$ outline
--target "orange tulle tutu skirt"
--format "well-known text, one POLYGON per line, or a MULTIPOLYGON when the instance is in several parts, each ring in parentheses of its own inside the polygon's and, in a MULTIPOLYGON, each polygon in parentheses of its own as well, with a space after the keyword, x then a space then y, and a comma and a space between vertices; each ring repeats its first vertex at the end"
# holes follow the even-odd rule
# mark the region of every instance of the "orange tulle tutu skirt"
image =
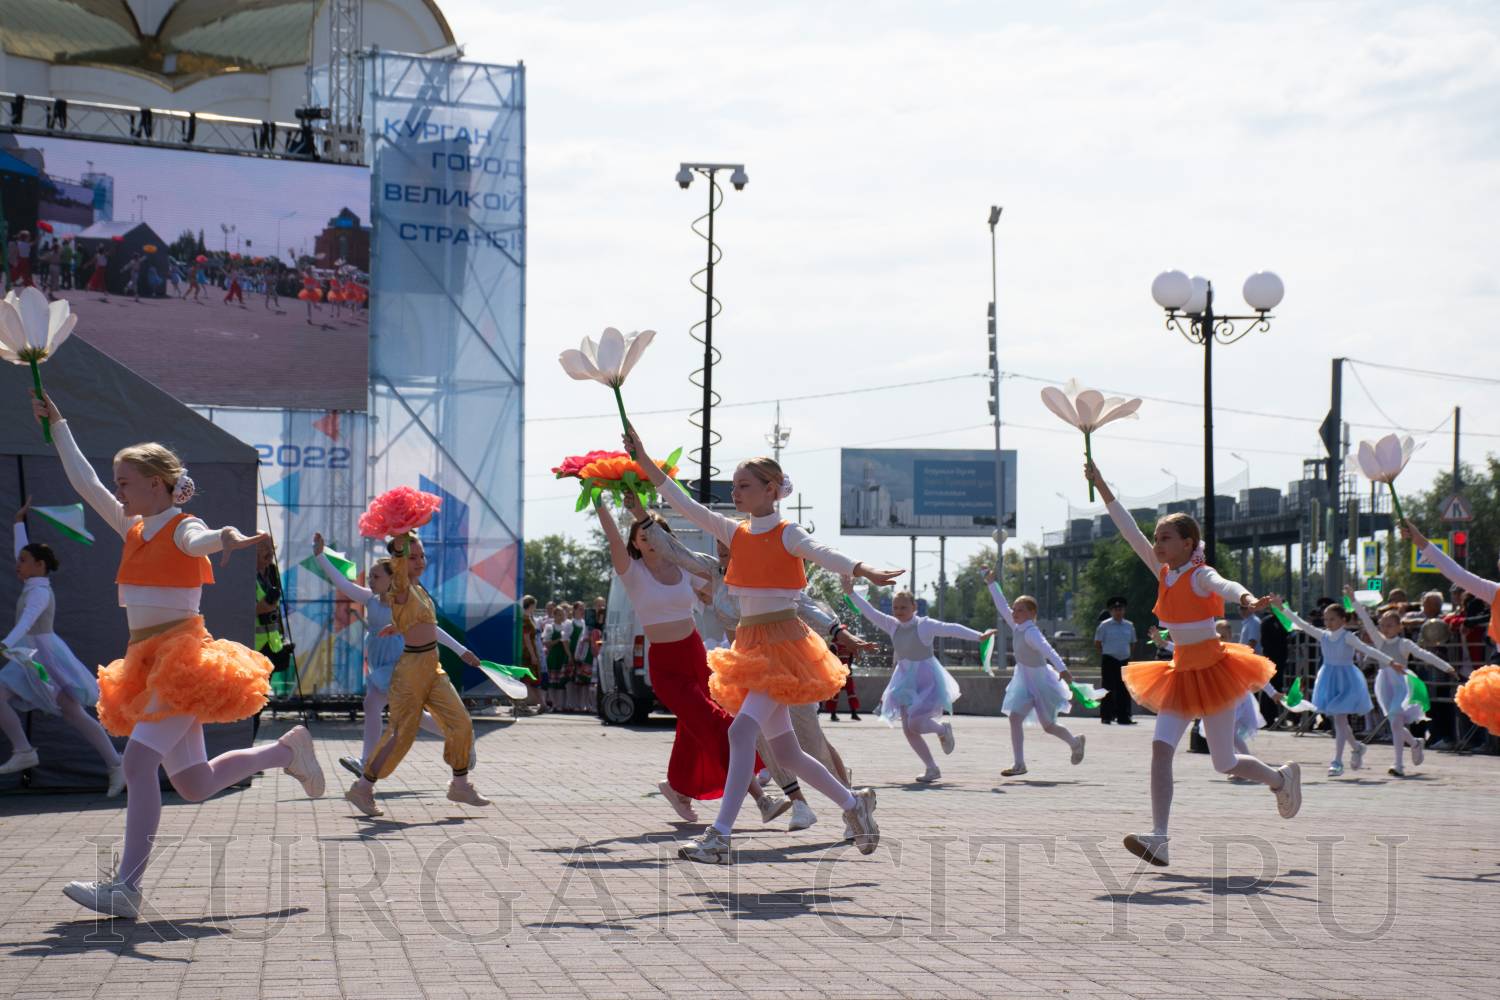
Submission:
POLYGON ((1500 736, 1500 666, 1489 665, 1477 669, 1456 692, 1455 700, 1459 708, 1476 724, 1500 736))
POLYGON ((159 634, 128 645, 125 657, 98 670, 100 696, 97 705, 100 722, 111 735, 127 737, 136 723, 154 721, 174 715, 191 714, 204 723, 226 723, 246 718, 263 709, 270 692, 269 677, 273 666, 266 657, 236 642, 213 639, 205 629, 202 616, 194 616, 159 634))
POLYGON ((778 702, 789 705, 825 701, 843 688, 849 671, 829 649, 826 643, 812 632, 797 618, 787 620, 739 625, 731 648, 708 652, 710 694, 719 705, 732 714, 738 712, 747 694, 752 691, 763 692, 778 702))
POLYGON ((1239 702, 1247 692, 1260 690, 1274 676, 1276 667, 1272 661, 1253 652, 1247 645, 1212 640, 1175 647, 1173 660, 1129 662, 1122 669, 1123 681, 1136 701, 1154 712, 1168 711, 1191 719, 1212 715, 1239 702))

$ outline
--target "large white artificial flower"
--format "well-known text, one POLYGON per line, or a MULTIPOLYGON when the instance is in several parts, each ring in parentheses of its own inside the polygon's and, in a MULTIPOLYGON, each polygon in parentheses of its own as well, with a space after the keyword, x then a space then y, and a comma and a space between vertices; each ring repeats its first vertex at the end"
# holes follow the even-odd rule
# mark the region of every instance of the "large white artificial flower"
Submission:
POLYGON ((45 360, 68 338, 77 322, 67 301, 60 299, 49 304, 45 294, 33 287, 10 291, 0 303, 0 358, 15 364, 28 364, 45 360))
POLYGON ((620 388, 627 376, 655 336, 655 331, 646 330, 624 335, 616 328, 610 327, 604 330, 597 345, 591 338, 584 337, 579 350, 565 350, 559 356, 559 362, 566 373, 575 380, 592 380, 608 386, 613 390, 624 430, 629 433, 629 423, 625 413, 620 388))
MULTIPOLYGON (((43 389, 38 365, 52 355, 71 333, 77 321, 67 301, 60 299, 49 304, 46 295, 34 287, 25 287, 18 292, 13 289, 0 302, 0 358, 15 364, 30 365, 35 393, 39 399, 43 397, 43 389)), ((51 443, 50 422, 44 417, 42 422, 44 441, 51 443)))
POLYGON ((559 356, 559 362, 569 376, 577 380, 594 380, 618 390, 655 335, 655 331, 647 330, 624 335, 616 328, 611 327, 604 330, 597 345, 591 338, 584 337, 579 350, 564 350, 559 356))
MULTIPOLYGON (((1098 390, 1084 388, 1073 378, 1061 389, 1049 386, 1041 389, 1041 400, 1052 412, 1084 433, 1086 458, 1091 462, 1091 433, 1112 421, 1134 416, 1143 401, 1139 398, 1107 397, 1098 390)), ((1096 491, 1090 483, 1090 501, 1094 500, 1096 491)))
POLYGON ((1398 522, 1404 518, 1394 484, 1396 477, 1404 470, 1412 455, 1420 446, 1410 436, 1389 434, 1373 443, 1361 440, 1358 452, 1358 460, 1361 470, 1370 481, 1385 483, 1390 491, 1394 509, 1398 522))

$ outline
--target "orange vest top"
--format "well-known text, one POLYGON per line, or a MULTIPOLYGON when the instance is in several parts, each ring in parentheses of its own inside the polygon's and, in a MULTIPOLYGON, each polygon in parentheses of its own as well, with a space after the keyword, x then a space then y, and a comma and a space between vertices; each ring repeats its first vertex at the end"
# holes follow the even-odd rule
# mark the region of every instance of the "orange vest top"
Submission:
POLYGON ((116 584, 158 587, 191 588, 214 583, 214 576, 209 558, 190 556, 179 549, 174 540, 175 530, 189 514, 179 513, 153 535, 149 541, 144 539, 144 521, 136 521, 127 532, 116 580, 116 584))
POLYGON ((1205 620, 1223 618, 1225 606, 1224 599, 1216 594, 1205 597, 1198 596, 1192 589, 1191 579, 1197 568, 1183 572, 1173 585, 1166 584, 1167 566, 1161 566, 1158 579, 1158 596, 1153 611, 1159 621, 1183 624, 1205 620))
POLYGON ((741 522, 730 543, 731 560, 724 580, 728 586, 754 589, 801 590, 808 585, 803 560, 786 551, 781 537, 789 524, 784 521, 773 530, 760 534, 752 534, 748 522, 741 522))
POLYGON ((1491 639, 1498 645, 1500 645, 1500 590, 1497 590, 1496 596, 1491 605, 1491 614, 1488 632, 1491 639))

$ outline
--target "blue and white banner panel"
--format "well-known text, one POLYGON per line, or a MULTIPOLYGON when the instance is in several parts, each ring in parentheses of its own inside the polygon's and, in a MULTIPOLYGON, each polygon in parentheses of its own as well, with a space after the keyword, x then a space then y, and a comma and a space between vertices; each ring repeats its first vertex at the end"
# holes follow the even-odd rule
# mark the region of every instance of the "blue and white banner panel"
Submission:
POLYGON ((999 524, 1014 528, 1016 508, 1016 451, 1005 449, 998 477, 995 450, 841 449, 840 532, 847 535, 950 536, 989 536, 999 524), (1003 505, 997 505, 997 497, 1003 497, 1003 505))

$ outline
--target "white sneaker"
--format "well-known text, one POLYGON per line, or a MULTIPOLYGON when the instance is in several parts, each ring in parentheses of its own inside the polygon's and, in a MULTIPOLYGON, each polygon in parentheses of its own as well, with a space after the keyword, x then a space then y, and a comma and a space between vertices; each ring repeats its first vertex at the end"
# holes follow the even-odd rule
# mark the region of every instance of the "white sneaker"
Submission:
POLYGON ((1288 820, 1296 816, 1302 803, 1300 764, 1293 762, 1288 762, 1278 769, 1284 780, 1281 787, 1275 791, 1279 815, 1288 820))
POLYGON ((855 803, 854 808, 844 811, 844 818, 854 834, 854 843, 861 854, 868 855, 874 852, 878 846, 880 837, 879 828, 874 816, 876 804, 876 791, 872 788, 866 787, 853 792, 855 803))
POLYGON ((1124 838, 1124 846, 1131 853, 1153 865, 1163 867, 1169 864, 1168 836, 1130 834, 1124 838))
POLYGON ((679 846, 678 853, 680 858, 706 864, 728 865, 732 863, 732 851, 731 838, 721 833, 711 825, 702 835, 679 846))
POLYGON ((122 764, 109 768, 108 777, 107 798, 117 797, 126 787, 125 771, 122 764))
POLYGON ((1395 777, 1404 778, 1406 775, 1404 768, 1398 766, 1394 766, 1388 769, 1388 774, 1395 777))
POLYGON ((1343 775, 1344 771, 1344 764, 1340 761, 1335 761, 1330 763, 1327 773, 1329 777, 1339 777, 1343 775))
POLYGON ((855 832, 847 820, 845 820, 843 833, 842 834, 842 840, 845 842, 853 841, 855 836, 855 832))
POLYGON ((447 791, 447 799, 451 801, 478 807, 490 806, 493 801, 481 795, 467 777, 454 776, 450 781, 447 791))
POLYGON ((279 738, 278 742, 292 750, 292 761, 282 769, 300 782, 306 794, 311 798, 320 798, 325 792, 325 778, 315 752, 311 735, 304 726, 298 725, 279 738))
POLYGON ((1364 743, 1359 741, 1355 741, 1351 750, 1350 766, 1352 770, 1361 770, 1363 767, 1364 756, 1369 747, 1364 743))
POLYGON ((788 829, 789 833, 808 829, 818 821, 816 815, 805 800, 794 800, 788 829))
POLYGON ((792 800, 771 795, 766 793, 757 802, 763 823, 768 824, 792 807, 792 800))
POLYGON ((914 779, 919 783, 931 783, 941 779, 941 770, 935 765, 927 768, 924 774, 914 779))
POLYGON ((27 750, 13 753, 0 767, 0 774, 15 773, 36 767, 39 763, 39 757, 35 747, 27 750))
POLYGON ((698 822, 698 816, 690 799, 673 789, 667 781, 660 781, 658 785, 658 789, 680 818, 689 823, 694 823, 698 822))
POLYGON ((1081 735, 1076 738, 1076 744, 1072 747, 1071 758, 1071 765, 1077 765, 1084 761, 1086 737, 1081 735))
POLYGON ((66 896, 82 906, 113 917, 133 919, 138 916, 142 899, 141 892, 120 881, 111 880, 107 881, 74 881, 65 886, 63 891, 66 896))
POLYGON ((940 744, 944 753, 950 755, 952 754, 955 748, 956 742, 953 728, 951 723, 945 722, 942 726, 942 730, 939 735, 940 744))
POLYGON ((1425 754, 1425 738, 1421 738, 1416 740, 1410 748, 1412 763, 1415 766, 1421 766, 1423 762, 1425 754))

